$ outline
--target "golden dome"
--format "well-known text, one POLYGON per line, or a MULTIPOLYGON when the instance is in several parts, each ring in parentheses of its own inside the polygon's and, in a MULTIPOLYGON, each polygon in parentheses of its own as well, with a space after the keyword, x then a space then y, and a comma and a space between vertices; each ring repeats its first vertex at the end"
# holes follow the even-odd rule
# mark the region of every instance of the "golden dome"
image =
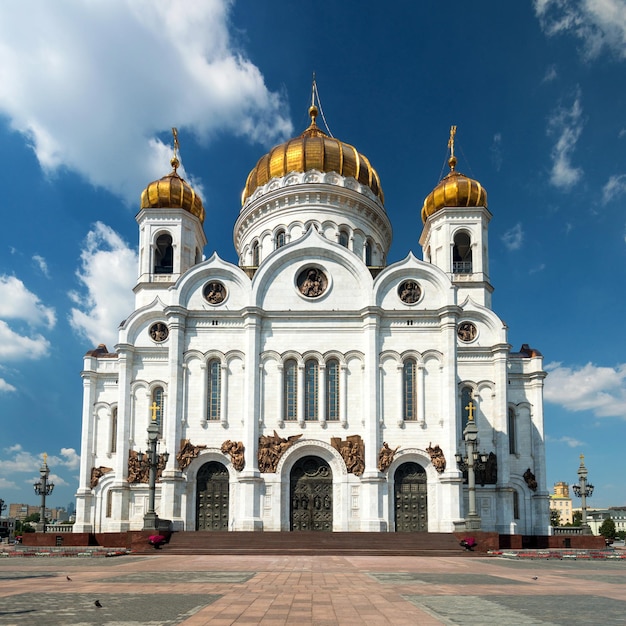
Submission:
POLYGON ((263 186, 272 179, 283 177, 292 172, 305 172, 311 170, 317 170, 323 172, 335 172, 344 177, 352 177, 362 184, 368 186, 384 205, 384 197, 378 174, 367 158, 350 145, 327 135, 316 125, 317 107, 313 104, 309 110, 311 124, 301 135, 275 147, 260 159, 248 176, 242 195, 242 205, 252 195, 257 188, 263 186))
POLYGON ((195 215, 203 223, 205 216, 205 210, 200 198, 189 184, 176 173, 180 163, 175 155, 171 160, 172 172, 160 179, 150 183, 142 193, 141 198, 141 209, 148 208, 181 208, 195 215))
POLYGON ((452 126, 448 145, 451 151, 451 155, 448 161, 450 171, 426 198, 421 211, 421 215, 423 223, 433 214, 444 207, 487 207, 487 193, 480 183, 460 173, 455 170, 457 161, 454 155, 454 137, 456 133, 456 126, 452 126))

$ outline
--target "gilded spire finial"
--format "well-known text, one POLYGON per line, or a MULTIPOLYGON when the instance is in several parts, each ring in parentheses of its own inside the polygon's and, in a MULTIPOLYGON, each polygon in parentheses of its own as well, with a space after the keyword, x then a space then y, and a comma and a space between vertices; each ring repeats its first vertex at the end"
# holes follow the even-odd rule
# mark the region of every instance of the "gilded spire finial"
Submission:
POLYGON ((448 147, 450 151, 450 157, 448 161, 451 171, 454 171, 456 166, 457 160, 454 154, 454 146, 455 138, 457 127, 456 125, 452 125, 450 129, 450 135, 448 143, 448 147))
POLYGON ((176 127, 172 127, 173 141, 174 148, 174 152, 173 156, 171 160, 171 164, 175 173, 179 166, 180 162, 177 155, 180 148, 178 140, 178 131, 176 127))
MULTIPOLYGON (((318 114, 318 108, 315 104, 315 100, 317 89, 315 72, 313 72, 312 83, 312 90, 311 105, 309 109, 309 113, 311 120, 311 126, 316 126, 316 118, 318 114)), ((319 101, 319 95, 318 98, 319 101)))
POLYGON ((48 457, 47 453, 44 452, 43 455, 43 464, 46 465, 47 463, 47 455, 48 457))

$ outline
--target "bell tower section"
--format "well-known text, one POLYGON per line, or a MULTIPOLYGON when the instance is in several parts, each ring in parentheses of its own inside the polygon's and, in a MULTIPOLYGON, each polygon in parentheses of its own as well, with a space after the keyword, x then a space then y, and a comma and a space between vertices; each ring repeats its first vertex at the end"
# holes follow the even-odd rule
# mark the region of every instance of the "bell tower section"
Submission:
POLYGON ((424 226, 419 242, 422 247, 424 260, 437 266, 446 272, 458 289, 460 302, 469 296, 478 304, 491 308, 491 296, 493 289, 489 278, 488 225, 492 216, 487 207, 487 193, 480 183, 456 171, 457 160, 454 154, 454 139, 456 132, 456 126, 452 126, 449 143, 450 155, 448 162, 450 171, 427 197, 424 202, 421 215, 424 226))

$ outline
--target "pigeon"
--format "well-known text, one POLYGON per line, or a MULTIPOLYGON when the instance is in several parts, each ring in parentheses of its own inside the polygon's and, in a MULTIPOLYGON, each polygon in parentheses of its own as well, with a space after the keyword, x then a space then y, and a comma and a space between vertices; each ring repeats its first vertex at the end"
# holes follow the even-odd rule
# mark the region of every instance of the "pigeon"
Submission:
POLYGON ((95 606, 99 608, 102 608, 102 605, 99 600, 96 600, 94 603, 95 606))
POLYGON ((533 580, 537 580, 539 578, 537 576, 533 576, 532 578, 533 580))
POLYGON ((66 576, 67 581, 72 581, 72 580, 70 576, 66 576))

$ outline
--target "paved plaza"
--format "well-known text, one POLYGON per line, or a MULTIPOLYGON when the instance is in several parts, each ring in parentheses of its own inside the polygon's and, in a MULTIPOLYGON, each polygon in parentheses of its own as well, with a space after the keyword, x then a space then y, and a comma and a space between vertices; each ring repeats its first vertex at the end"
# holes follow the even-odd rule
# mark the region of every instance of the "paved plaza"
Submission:
POLYGON ((0 625, 93 626, 188 626, 244 624, 319 626, 344 625, 504 625, 525 626, 626 624, 626 561, 534 560, 515 561, 497 557, 455 558, 447 557, 217 556, 173 556, 161 553, 147 556, 93 557, 13 557, 0 559, 0 625))

